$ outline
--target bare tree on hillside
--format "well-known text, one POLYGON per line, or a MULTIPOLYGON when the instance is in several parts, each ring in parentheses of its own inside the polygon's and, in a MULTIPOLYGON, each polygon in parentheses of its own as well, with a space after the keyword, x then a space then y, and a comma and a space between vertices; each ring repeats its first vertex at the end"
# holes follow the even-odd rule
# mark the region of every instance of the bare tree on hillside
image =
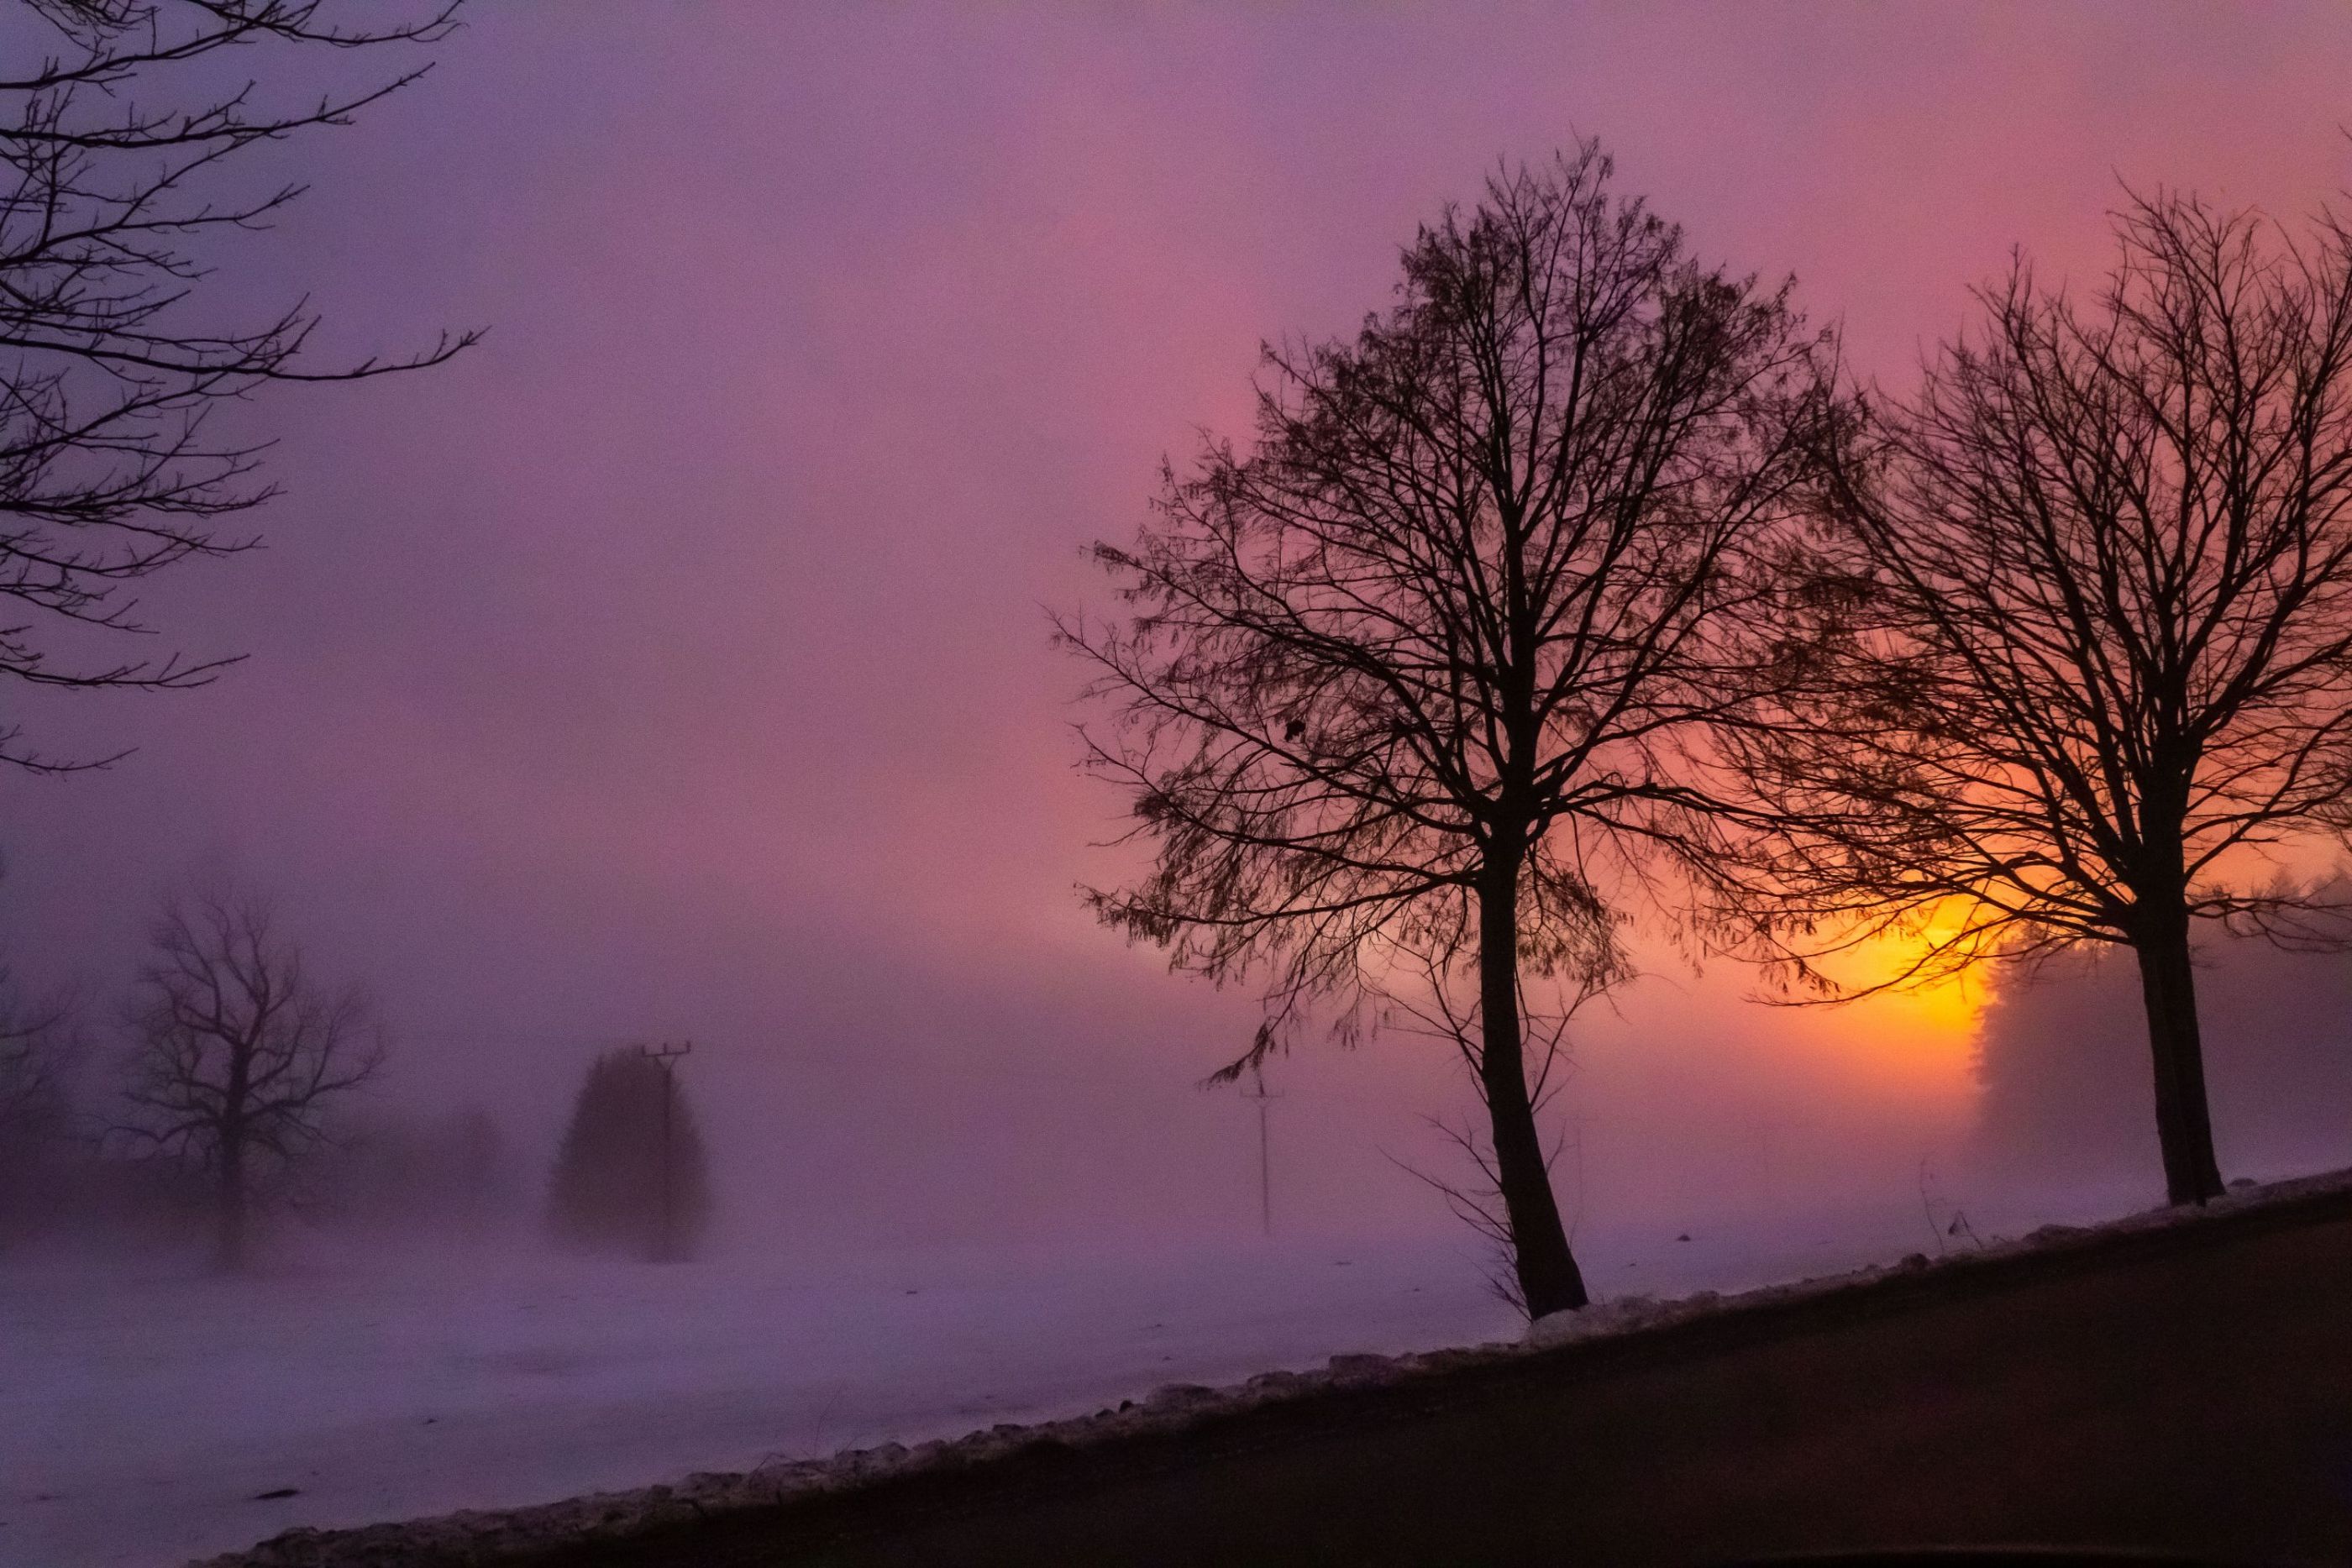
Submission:
POLYGON ((1170 950, 1174 967, 1218 979, 1269 972, 1266 1020, 1228 1079, 1276 1049, 1312 998, 1378 998, 1391 970, 1433 973, 1476 996, 1472 1066, 1485 1104, 1521 1299, 1537 1316, 1588 1300, 1549 1180, 1529 1087, 1520 991, 1529 979, 1587 986, 1620 967, 1619 915, 1596 878, 1639 864, 1643 841, 1706 805, 1679 764, 1684 737, 1748 703, 1772 580, 1756 558, 1800 469, 1797 427, 1817 400, 1819 345, 1779 291, 1696 264, 1677 229, 1610 190, 1611 162, 1591 142, 1545 167, 1496 175, 1475 212, 1449 212, 1405 250, 1399 303, 1349 341, 1267 350, 1254 453, 1213 442, 1186 477, 1169 472, 1155 521, 1132 548, 1096 548, 1133 613, 1122 622, 1064 622, 1063 639, 1099 670, 1091 694, 1116 710, 1116 733, 1090 741, 1092 768, 1130 791, 1137 835, 1156 846, 1153 872, 1131 888, 1090 895, 1107 923, 1170 950))
MULTIPOLYGON (((257 537, 223 524, 275 494, 258 472, 265 444, 212 434, 212 415, 267 384, 358 380, 445 361, 476 335, 447 336, 419 355, 323 364, 305 350, 319 318, 302 300, 240 320, 226 319, 211 268, 223 243, 261 227, 303 190, 298 183, 240 189, 235 178, 265 145, 334 125, 424 76, 426 65, 341 93, 291 95, 224 77, 222 67, 247 50, 274 62, 437 41, 453 27, 455 5, 340 12, 323 0, 19 0, 0 8, 0 677, 45 687, 171 689, 205 684, 228 661, 108 657, 111 633, 145 633, 130 586, 179 560, 249 549, 257 537)), ((103 764, 50 758, 21 743, 19 726, 0 717, 0 762, 45 770, 103 764)))
POLYGON ((384 1060, 381 1039, 370 1024, 365 998, 355 988, 329 992, 311 979, 299 947, 277 934, 268 904, 215 895, 167 900, 152 931, 153 957, 141 974, 130 1017, 135 1038, 127 1097, 132 1111, 117 1130, 160 1154, 194 1161, 214 1180, 218 1261, 226 1268, 239 1268, 247 1257, 250 1212, 257 1182, 316 1150, 326 1139, 323 1117, 338 1099, 373 1078, 384 1060))
POLYGON ((1828 656, 1790 724, 1742 733, 1732 744, 1774 830, 1752 847, 1729 888, 1788 977, 1840 990, 1818 967, 1833 951, 1892 936, 1915 956, 1890 983, 1933 981, 1990 957, 2024 961, 2084 942, 2119 945, 2137 956, 2154 1071, 2158 1132, 2171 1200, 2200 1203, 2222 1192, 2210 1134, 2191 951, 2192 922, 2215 917, 2288 941, 2321 941, 2333 898, 2281 882, 2270 854, 2352 807, 2352 228, 2325 214, 2305 233, 2170 193, 2134 198, 2117 218, 2118 261, 2100 289, 2081 298, 2042 284, 2021 259, 2002 286, 1981 291, 1981 327, 1936 355, 1914 397, 1873 399, 1824 450, 1816 623, 1828 656))

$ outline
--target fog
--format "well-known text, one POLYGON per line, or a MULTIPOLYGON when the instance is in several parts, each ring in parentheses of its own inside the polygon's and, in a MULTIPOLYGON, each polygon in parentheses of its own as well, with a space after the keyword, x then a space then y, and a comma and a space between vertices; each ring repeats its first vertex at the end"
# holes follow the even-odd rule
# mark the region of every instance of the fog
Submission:
MULTIPOLYGON (((2078 954, 2004 986, 1987 1011, 1977 1047, 1980 1096, 1969 1149, 1973 1167, 2006 1183, 2132 1195, 2145 1190, 2155 1155, 2153 1090, 2137 973, 2127 954, 2078 954)), ((2263 1179, 2352 1165, 2352 958, 2284 951, 2264 942, 2208 930, 2200 943, 2200 1008, 2216 1140, 2224 1172, 2233 1179, 2263 1179)))
MULTIPOLYGON (((374 988, 395 1048, 380 1095, 416 1108, 485 1107, 541 1158, 587 1059, 617 1040, 689 1037, 735 1222, 835 1249, 887 1239, 1216 1234, 1255 1224, 1254 1111, 1193 1086, 1247 1039, 1250 999, 1173 980, 1089 924, 1072 890, 1135 864, 1106 849, 1118 804, 1072 775, 1075 672, 1045 645, 1043 608, 1097 593, 1078 547, 1138 526, 1159 456, 1240 421, 1260 338, 1340 329, 1387 296, 1396 245, 1491 163, 1602 131, 1637 189, 1737 266, 1795 273, 1816 317, 1839 319, 1858 367, 1895 378, 2020 241, 2054 267, 2097 262, 2116 178, 2179 182, 2294 213, 2341 183, 2339 35, 2315 10, 2148 30, 2131 6, 2015 18, 2015 34, 1930 16, 1664 19, 1606 8, 1513 18, 1513 47, 1402 13, 1334 33, 1308 14, 1119 19, 1006 12, 950 19, 752 8, 691 20, 586 6, 473 16, 427 80, 352 130, 278 156, 315 187, 223 282, 236 298, 316 298, 328 352, 373 352, 472 325, 492 337, 438 372, 256 403, 286 496, 261 517, 266 551, 155 579, 143 608, 176 647, 252 657, 201 693, 25 704, 32 736, 54 750, 137 753, 103 774, 4 779, 6 947, 36 987, 77 980, 90 1004, 87 1095, 103 1096, 104 1040, 157 889, 224 877, 272 894, 320 967, 374 988)), ((1748 975, 1687 972, 1660 947, 1648 980, 1579 1029, 1583 1075, 1559 1106, 1580 1137, 1591 1202, 1625 1216, 1871 1191, 1949 1145, 1970 1088, 1952 1040, 1909 1041, 1902 1010, 1790 1015, 1751 1007, 1748 975)), ((1463 1105, 1453 1070, 1412 1040, 1339 1057, 1309 1042, 1275 1075, 1284 1217, 1321 1226, 1443 1225, 1427 1191, 1393 1166, 1442 1156, 1418 1118, 1463 1105)))

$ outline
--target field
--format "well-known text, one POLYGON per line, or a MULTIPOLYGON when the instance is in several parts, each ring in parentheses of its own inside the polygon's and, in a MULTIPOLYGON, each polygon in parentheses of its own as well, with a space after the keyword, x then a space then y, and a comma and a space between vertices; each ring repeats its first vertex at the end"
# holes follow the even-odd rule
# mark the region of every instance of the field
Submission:
POLYGON ((753 1477, 520 1515, 298 1541, 238 1560, 257 1568, 528 1563, 534 1568, 770 1568, 819 1561, 835 1568, 1024 1568, 1042 1562, 1427 1568, 1457 1563, 1688 1563, 2007 1562, 2344 1563, 2352 1555, 2352 1355, 2339 1305, 2352 1284, 2352 1185, 2340 1175, 2189 1212, 2178 1210, 1801 1286, 1577 1316, 1528 1346, 1337 1364, 1328 1374, 925 1450, 800 1483, 753 1477))
MULTIPOLYGON (((340 1526, 474 1508, 509 1507, 895 1440, 906 1442, 1090 1410, 1170 1383, 1219 1384, 1356 1352, 1392 1353, 1516 1336, 1516 1317, 1489 1293, 1471 1239, 1441 1237, 1276 1239, 1134 1255, 932 1250, 818 1266, 740 1249, 692 1264, 662 1267, 556 1259, 521 1243, 440 1249, 294 1248, 251 1278, 218 1278, 192 1261, 36 1255, 1 1259, 0 1563, 147 1565, 234 1549, 294 1525, 340 1526)), ((1595 1230, 1581 1239, 1601 1294, 1672 1294, 1829 1272, 1933 1246, 1916 1207, 1696 1233, 1595 1230)))

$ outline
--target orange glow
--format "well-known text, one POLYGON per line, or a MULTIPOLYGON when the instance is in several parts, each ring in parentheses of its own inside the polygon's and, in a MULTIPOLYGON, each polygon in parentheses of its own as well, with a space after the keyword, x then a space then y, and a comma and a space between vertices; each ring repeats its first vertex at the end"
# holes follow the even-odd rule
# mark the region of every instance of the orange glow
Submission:
POLYGON ((1885 986, 1895 988, 1889 999, 1903 1001, 1918 1022, 1958 1032, 1972 1030, 1983 1004, 1983 987, 1975 971, 1968 969, 1917 984, 1906 983, 1905 977, 1916 970, 1924 977, 1933 977, 1945 962, 1933 956, 1938 948, 1965 936, 1969 911, 1966 900, 1947 899, 1914 931, 1886 934, 1864 944, 1849 955, 1839 977, 1855 988, 1885 986))
POLYGON ((1902 977, 1920 963, 1933 946, 1960 934, 1966 916, 1965 907, 1949 903, 1915 932, 1883 936, 1857 947, 1832 968, 1836 977, 1852 988, 1891 987, 1848 1008, 1836 1032, 1854 1049, 1859 1069, 1919 1088, 1954 1092, 1963 1090, 1970 1072, 1976 1030, 1986 999, 1986 983, 1974 970, 1914 986, 1902 985, 1902 977))

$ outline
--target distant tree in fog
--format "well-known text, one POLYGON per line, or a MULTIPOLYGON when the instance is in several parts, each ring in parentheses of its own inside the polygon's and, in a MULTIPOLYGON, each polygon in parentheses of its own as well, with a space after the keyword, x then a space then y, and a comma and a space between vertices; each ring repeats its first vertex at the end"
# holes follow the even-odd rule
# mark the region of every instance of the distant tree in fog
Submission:
POLYGON ((547 1205, 551 1232, 565 1245, 588 1249, 636 1251, 655 1260, 689 1258, 697 1249, 710 1217, 711 1200, 706 1154, 698 1125, 675 1069, 632 1046, 605 1052, 592 1064, 581 1086, 553 1168, 547 1205))
POLYGON ((380 1113, 342 1122, 333 1159, 323 1162, 313 1186, 320 1205, 343 1218, 380 1227, 478 1229, 507 1209, 516 1191, 515 1173, 504 1133, 490 1113, 477 1107, 438 1113, 380 1113))
POLYGON ((63 1000, 37 1001, 27 997, 8 967, 0 964, 0 1227, 28 1218, 43 1199, 36 1188, 45 1166, 68 1131, 68 1105, 65 1080, 66 1060, 73 1045, 68 1007, 63 1000))
POLYGON ((2331 897, 2277 883, 2268 855, 2352 810, 2352 227, 2325 214, 2305 233, 2170 193, 2132 198, 2116 221, 2120 256, 2102 288, 2076 295, 2044 285, 2021 259, 2004 284, 1980 291, 1981 326, 1939 350, 1909 398, 1867 397, 1822 451, 1817 570, 1811 596, 1826 656, 1788 722, 1737 733, 1729 744, 1775 831, 1752 847, 1746 886, 1783 975, 1836 988, 1815 966, 1836 951, 1893 936, 1914 956, 1892 984, 1935 981, 1987 958, 2030 962, 2082 943, 2124 947, 2136 956, 2163 1170, 2172 1202, 2203 1202, 2222 1191, 2209 1113, 2190 936, 2199 916, 2293 943, 2336 941, 2331 897))
MULTIPOLYGON (((2112 1187, 2145 1172, 2147 1132, 2153 1107, 2135 968, 2110 946, 2051 964, 2041 975, 2009 975, 1996 987, 1978 1029, 1976 1053, 1979 1092, 1971 1142, 1984 1176, 2047 1190, 2065 1186, 2112 1187)), ((2205 1040, 2218 1151, 2232 1165, 2265 1177, 2352 1165, 2352 967, 2340 955, 2300 953, 2216 930, 2201 934, 2199 997, 2210 1023, 2205 1040)))
POLYGON ((129 1015, 134 1040, 125 1095, 131 1110, 115 1131, 150 1150, 199 1166, 212 1179, 218 1261, 226 1268, 240 1268, 248 1254, 250 1214, 259 1186, 317 1152, 327 1142, 328 1113, 380 1071, 385 1055, 363 995, 354 988, 328 991, 312 979, 298 946, 277 933, 268 904, 217 894, 166 900, 152 930, 152 957, 139 977, 129 1015))
MULTIPOLYGON (((274 494, 258 474, 267 439, 210 430, 212 416, 266 385, 357 380, 442 362, 473 339, 447 336, 415 356, 321 363, 307 346, 319 318, 301 300, 256 312, 210 279, 226 244, 260 230, 304 188, 270 173, 272 144, 336 125, 423 76, 426 65, 357 86, 293 85, 304 61, 320 66, 436 41, 453 29, 455 4, 337 5, 331 0, 0 0, 0 678, 50 687, 173 689, 208 682, 225 662, 110 658, 102 633, 143 632, 130 586, 184 559, 244 551, 255 536, 224 525, 274 494), (236 61, 265 62, 266 82, 236 78, 236 61), (240 187, 236 176, 249 170, 265 183, 240 187)), ((46 770, 95 764, 51 758, 19 742, 19 727, 0 717, 0 762, 46 770)))
POLYGON ((1154 520, 1132 547, 1096 547, 1131 614, 1060 630, 1099 674, 1090 695, 1114 707, 1116 733, 1090 737, 1091 768, 1121 786, 1156 862, 1133 886, 1090 895, 1102 919, 1211 979, 1269 976, 1265 1021, 1227 1081, 1278 1049, 1309 998, 1339 998, 1342 1023, 1399 999, 1391 971, 1461 990, 1464 1053, 1486 1113, 1483 1134, 1525 1308, 1538 1315, 1588 1301, 1547 1170, 1526 1036, 1530 988, 1596 988, 1622 972, 1616 896, 1639 886, 1653 845, 1683 833, 1707 808, 1683 761, 1694 736, 1739 713, 1769 670, 1775 581, 1763 570, 1807 444, 1795 433, 1818 409, 1822 345, 1778 290, 1696 260, 1679 230, 1612 189, 1611 161, 1591 142, 1547 165, 1497 173, 1475 211, 1444 213, 1406 248, 1396 305, 1349 340, 1268 349, 1252 449, 1213 440, 1186 476, 1168 473, 1154 520))
POLYGON ((11 968, 0 963, 0 1162, 26 1140, 47 1135, 61 1118, 64 1107, 63 1061, 68 1046, 68 1009, 62 1001, 37 1002, 25 995, 11 968))

